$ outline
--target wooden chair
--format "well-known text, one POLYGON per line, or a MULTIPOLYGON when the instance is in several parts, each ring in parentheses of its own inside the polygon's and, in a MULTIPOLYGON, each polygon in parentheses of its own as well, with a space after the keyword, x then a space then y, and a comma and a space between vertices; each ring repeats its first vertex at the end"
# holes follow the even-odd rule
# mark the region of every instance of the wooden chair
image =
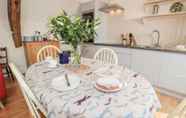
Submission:
POLYGON ((5 100, 6 96, 6 89, 4 77, 2 72, 2 68, 0 65, 0 108, 4 109, 2 108, 4 108, 3 101, 5 100))
POLYGON ((37 54, 37 62, 43 61, 44 60, 48 57, 53 57, 54 59, 58 57, 59 53, 61 53, 60 49, 58 47, 51 45, 47 45, 49 46, 46 46, 40 49, 37 54))
POLYGON ((157 117, 155 118, 186 118, 186 99, 184 99, 175 109, 174 111, 168 114, 159 112, 157 112, 155 116, 157 117))
POLYGON ((47 113, 46 111, 38 101, 30 89, 27 85, 24 80, 24 76, 23 75, 13 63, 10 63, 9 65, 13 74, 18 82, 19 85, 23 95, 26 101, 28 107, 31 113, 34 118, 41 118, 39 111, 43 112, 41 113, 44 114, 46 117, 47 113))
POLYGON ((184 99, 176 108, 175 110, 168 115, 168 118, 186 118, 186 99, 184 99))
POLYGON ((114 50, 113 50, 109 48, 103 48, 99 49, 96 53, 94 57, 95 60, 97 60, 103 64, 116 64, 117 66, 118 62, 118 57, 114 50))
POLYGON ((7 48, 5 47, 1 48, 0 49, 0 64, 2 67, 4 71, 3 72, 4 76, 7 75, 8 77, 9 78, 13 80, 14 79, 12 74, 10 70, 10 68, 8 64, 8 57, 7 48))

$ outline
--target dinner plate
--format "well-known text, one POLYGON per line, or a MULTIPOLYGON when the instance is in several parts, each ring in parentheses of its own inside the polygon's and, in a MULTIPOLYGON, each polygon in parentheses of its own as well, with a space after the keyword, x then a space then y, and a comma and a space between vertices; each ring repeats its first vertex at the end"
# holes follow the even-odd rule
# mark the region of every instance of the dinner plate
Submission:
POLYGON ((70 86, 68 86, 65 78, 65 75, 60 76, 55 78, 52 82, 51 84, 53 86, 51 87, 59 91, 66 91, 74 89, 78 87, 80 83, 80 78, 77 76, 73 74, 70 74, 68 75, 70 86))
POLYGON ((121 90, 123 85, 122 84, 118 79, 112 78, 101 78, 97 80, 94 86, 95 86, 96 89, 102 92, 110 93, 113 92, 117 92, 121 90), (107 89, 99 86, 106 86, 104 87, 113 86, 117 86, 117 88, 111 89, 107 89))

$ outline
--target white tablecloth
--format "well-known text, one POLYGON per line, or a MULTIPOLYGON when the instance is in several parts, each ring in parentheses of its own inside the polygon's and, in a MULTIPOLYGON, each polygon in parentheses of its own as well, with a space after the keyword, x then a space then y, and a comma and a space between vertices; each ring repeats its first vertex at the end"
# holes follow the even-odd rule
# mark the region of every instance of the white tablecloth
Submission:
POLYGON ((128 86, 123 86, 122 90, 118 92, 114 93, 104 93, 97 91, 94 87, 95 80, 100 77, 95 74, 91 74, 90 72, 101 68, 106 65, 99 65, 96 61, 87 59, 83 59, 82 63, 89 65, 90 69, 83 73, 79 75, 81 78, 81 84, 75 89, 69 91, 63 92, 54 89, 51 85, 53 79, 64 74, 64 71, 68 71, 61 65, 56 68, 51 68, 47 67, 47 64, 42 63, 38 63, 31 66, 28 70, 26 74, 26 79, 25 77, 26 82, 31 89, 35 96, 48 112, 48 118, 153 118, 156 111, 160 109, 161 105, 153 88, 149 82, 141 76, 127 69, 123 69, 121 73, 121 67, 115 66, 107 65, 108 69, 107 74, 110 70, 114 74, 120 71, 119 77, 123 84, 128 86), (114 68, 116 71, 113 72, 114 68))

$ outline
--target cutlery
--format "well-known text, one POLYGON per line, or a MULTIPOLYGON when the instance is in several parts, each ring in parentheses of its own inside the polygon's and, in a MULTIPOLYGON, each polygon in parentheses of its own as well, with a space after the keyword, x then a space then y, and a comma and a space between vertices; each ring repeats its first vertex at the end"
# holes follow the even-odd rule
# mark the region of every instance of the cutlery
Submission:
POLYGON ((65 79, 68 87, 71 86, 69 80, 68 76, 69 75, 65 74, 65 79))
POLYGON ((93 74, 93 72, 89 72, 85 74, 88 76, 90 75, 93 74))
POLYGON ((79 105, 80 105, 84 102, 91 98, 91 96, 84 96, 84 97, 80 99, 73 103, 79 105))
POLYGON ((66 72, 64 70, 60 68, 59 69, 57 68, 53 68, 55 69, 44 71, 43 73, 45 74, 51 72, 56 71, 63 72, 61 73, 66 72))
POLYGON ((47 71, 42 72, 45 74, 53 71, 54 70, 49 70, 47 71))

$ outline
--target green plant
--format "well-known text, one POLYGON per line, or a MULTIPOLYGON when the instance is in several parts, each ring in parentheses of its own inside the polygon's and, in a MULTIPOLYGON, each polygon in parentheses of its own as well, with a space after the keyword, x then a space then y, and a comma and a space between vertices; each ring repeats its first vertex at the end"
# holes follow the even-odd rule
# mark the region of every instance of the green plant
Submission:
POLYGON ((71 17, 69 16, 63 11, 61 14, 52 18, 51 19, 49 22, 49 28, 51 33, 53 33, 56 38, 61 39, 67 43, 71 45, 73 50, 72 51, 73 64, 80 64, 80 55, 77 50, 78 45, 81 43, 90 39, 94 39, 94 38, 96 34, 96 26, 98 26, 100 24, 99 19, 93 20, 92 21, 81 19, 81 17, 71 17))
POLYGON ((59 15, 52 18, 49 23, 49 27, 52 34, 53 33, 55 37, 59 38, 60 37, 67 43, 69 43, 73 48, 75 51, 77 48, 78 44, 83 43, 83 42, 94 38, 96 34, 96 30, 95 32, 96 26, 98 26, 100 24, 99 19, 93 20, 92 21, 81 19, 81 17, 73 17, 67 16, 64 12, 59 15))

